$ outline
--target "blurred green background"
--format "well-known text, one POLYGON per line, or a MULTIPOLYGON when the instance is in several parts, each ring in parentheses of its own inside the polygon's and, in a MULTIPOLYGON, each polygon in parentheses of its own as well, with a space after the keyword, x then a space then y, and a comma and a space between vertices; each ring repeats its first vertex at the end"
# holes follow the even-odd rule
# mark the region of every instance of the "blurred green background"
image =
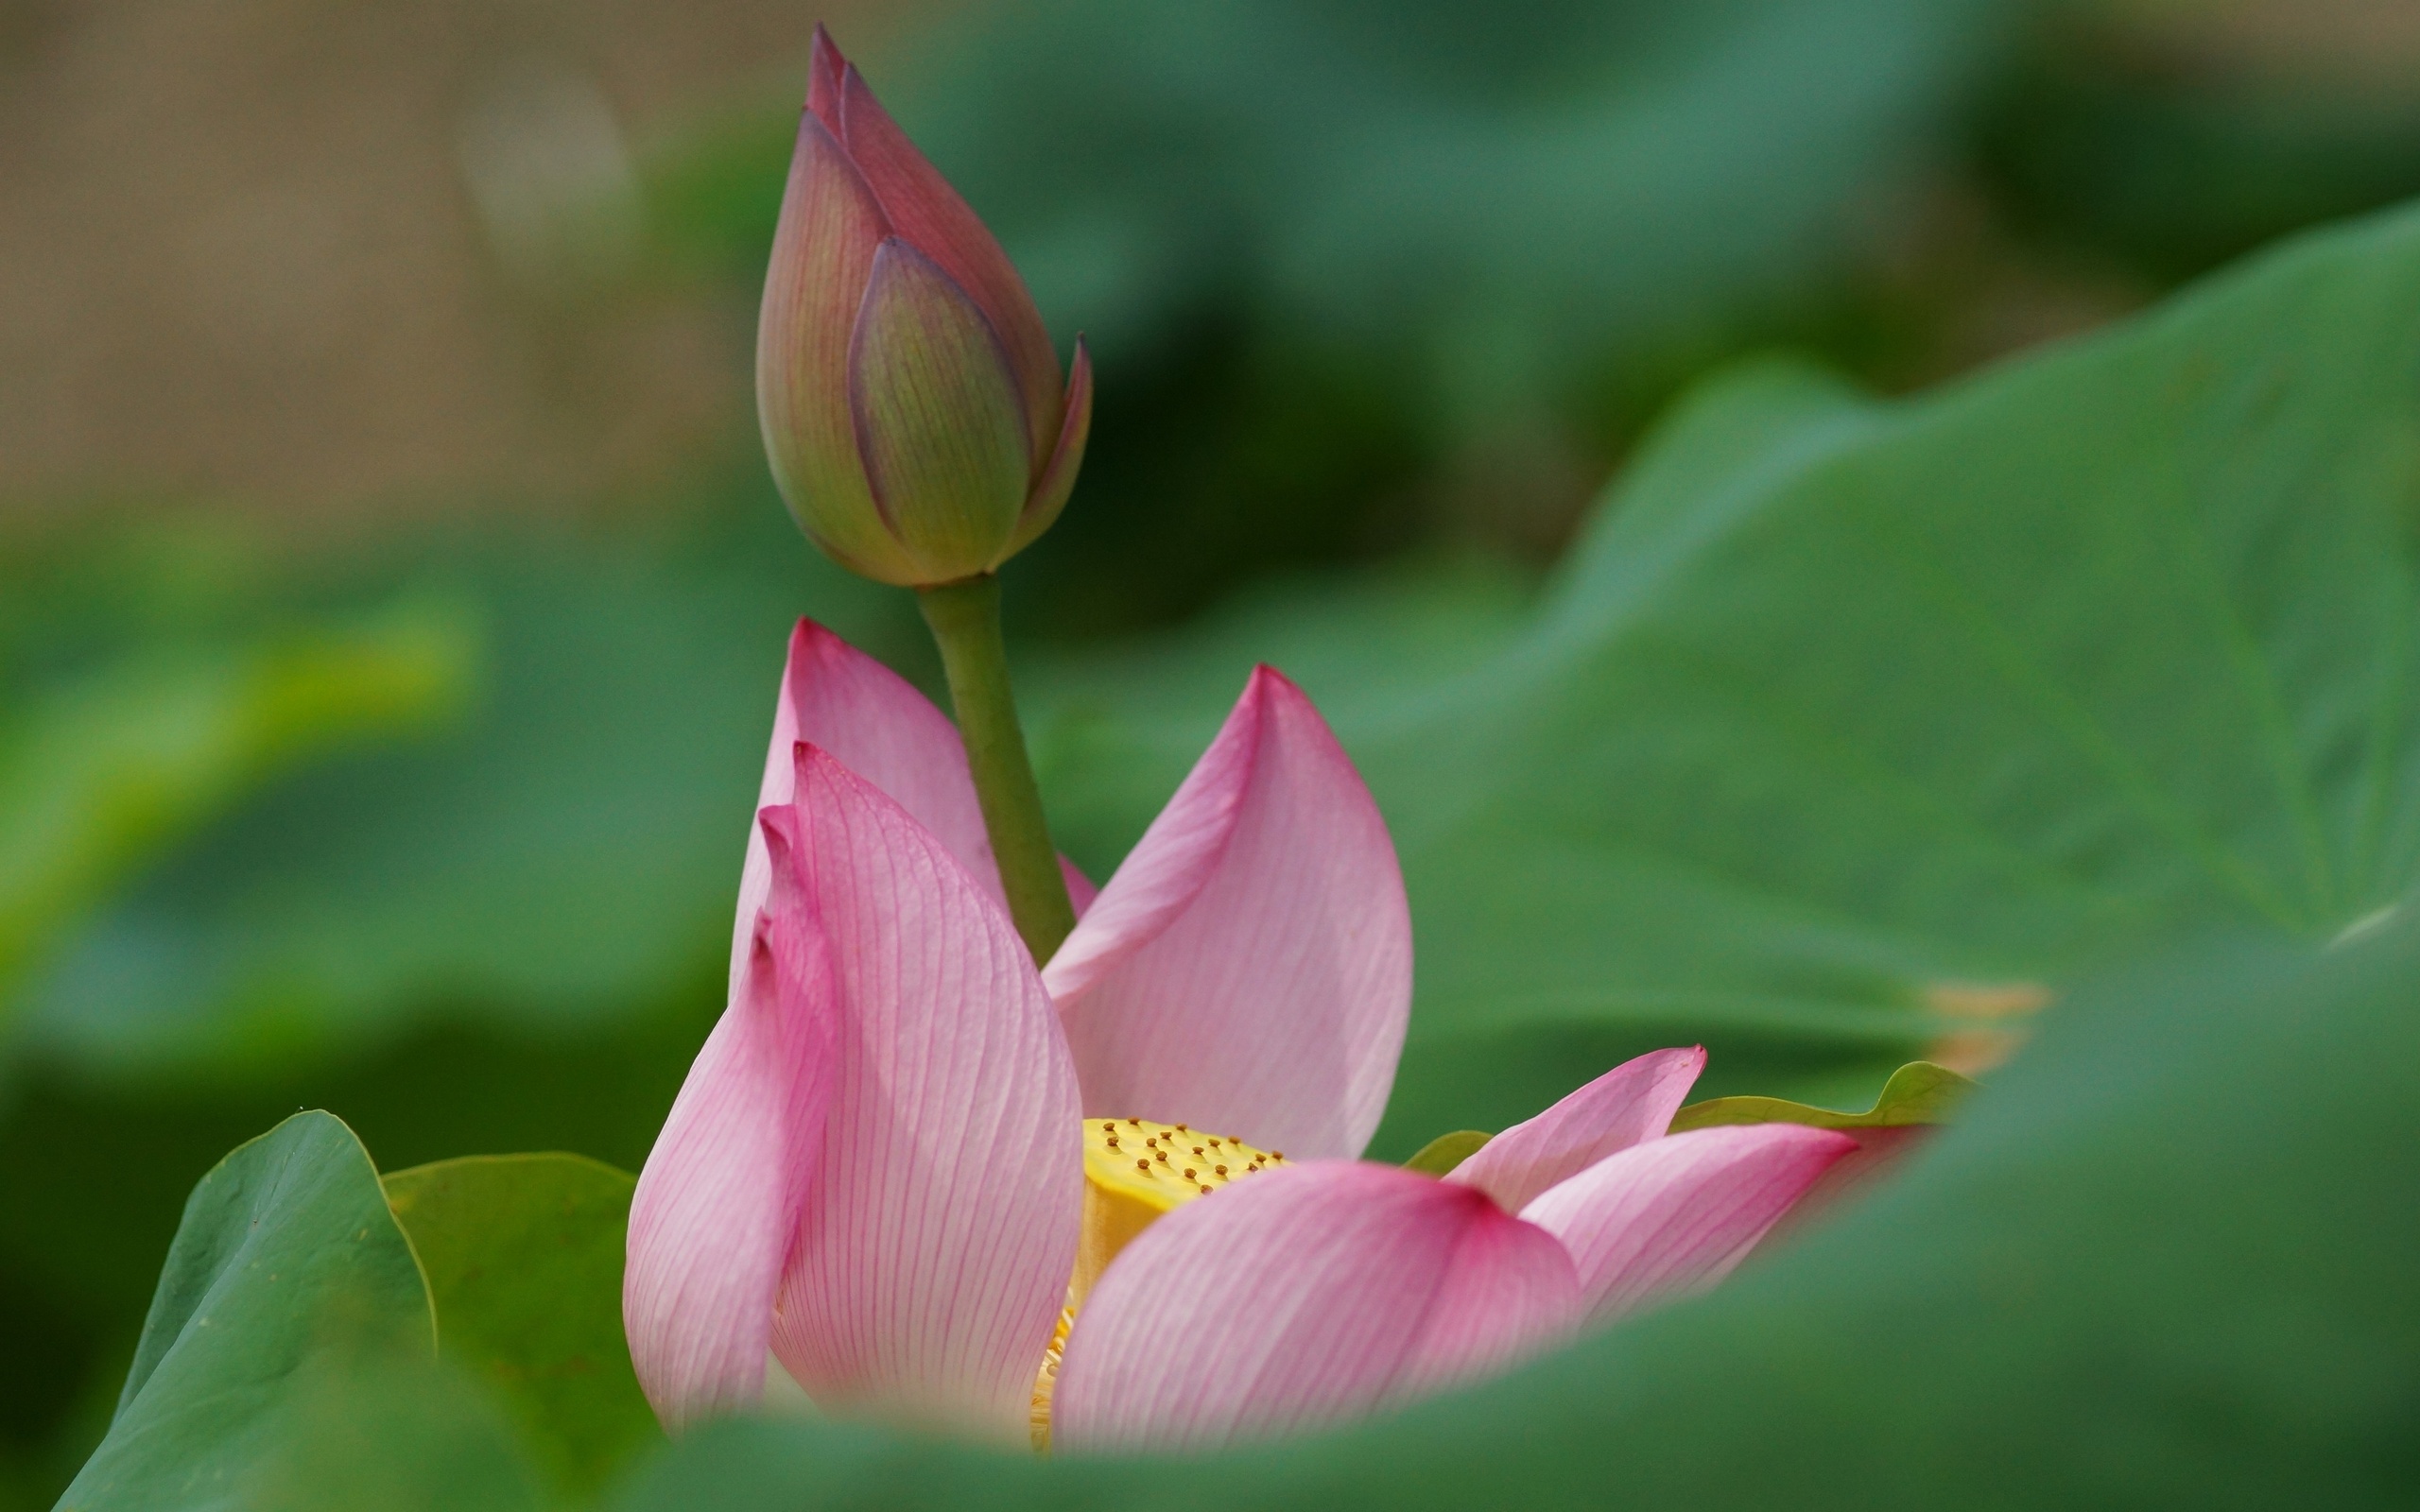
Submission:
MULTIPOLYGON (((2065 834, 2057 885, 1944 842, 1915 879, 1871 864, 1959 826, 1876 799, 1825 733, 1959 685, 1911 653, 1900 685, 1794 688, 1803 725, 1723 709, 1720 660, 1613 653, 1614 616, 1686 648, 1702 627, 1650 603, 1624 576, 1671 544, 1675 499, 1781 438, 1866 424, 1855 393, 1904 394, 2122 317, 2286 232, 2420 194, 2420 11, 2396 0, 1553 0, 1507 18, 1433 0, 851 2, 823 18, 1018 259, 1062 341, 1088 333, 1102 382, 1092 458, 1065 520, 1008 573, 1035 752, 1066 849, 1105 879, 1260 659, 1305 682, 1364 765, 1405 850, 1422 951, 1414 1043, 1378 1153, 1399 1157, 1444 1127, 1511 1122, 1624 1053, 1690 1038, 1716 1049, 1707 1086, 1855 1103, 1914 1053, 1987 1071, 2071 973, 2239 913, 2322 936, 2400 893, 2410 835, 2336 846, 2331 814, 2308 877, 2259 853, 2187 877, 2140 837, 2065 834), (1706 374, 1778 351, 1685 408, 1643 467, 1624 471, 1649 426, 1706 374)), ((565 1148, 634 1169, 719 1001, 731 902, 786 623, 810 612, 930 685, 934 665, 908 601, 830 569, 790 529, 759 460, 748 387, 756 283, 777 207, 813 13, 755 0, 614 6, 19 0, 0 15, 0 1505, 47 1506, 104 1428, 186 1190, 227 1149, 301 1106, 340 1111, 386 1170, 470 1152, 565 1148)), ((2002 812, 2098 823, 2091 774, 2012 797, 1982 723, 1943 733, 1911 717, 1895 749, 1929 743, 2002 812)), ((1790 622, 1849 685, 1922 616, 1862 586, 1790 622)), ((1694 606, 1764 581, 1766 607, 1866 581, 1858 560, 1806 584, 1774 567, 1830 549, 1781 538, 1690 567, 1694 606)), ((2207 733, 2222 717, 2122 667, 2101 692, 2114 707, 2207 733)), ((1996 459, 2015 509, 2061 481, 2049 451, 1996 459)), ((2237 776, 2214 761, 2183 807, 2227 807, 2237 776)), ((2141 645, 2171 625, 2142 593, 2141 645)), ((1753 643, 1743 610, 1709 644, 1753 643)))

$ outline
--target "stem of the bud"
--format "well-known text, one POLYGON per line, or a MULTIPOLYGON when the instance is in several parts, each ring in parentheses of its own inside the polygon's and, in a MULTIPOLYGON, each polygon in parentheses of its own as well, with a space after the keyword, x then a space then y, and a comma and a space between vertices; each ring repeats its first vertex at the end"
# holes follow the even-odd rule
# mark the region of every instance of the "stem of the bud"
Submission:
POLYGON ((1045 964, 1075 926, 1075 915, 1046 819, 1011 691, 1001 625, 999 586, 996 576, 987 574, 960 581, 918 589, 920 606, 941 651, 961 736, 1011 917, 1037 965, 1045 964))

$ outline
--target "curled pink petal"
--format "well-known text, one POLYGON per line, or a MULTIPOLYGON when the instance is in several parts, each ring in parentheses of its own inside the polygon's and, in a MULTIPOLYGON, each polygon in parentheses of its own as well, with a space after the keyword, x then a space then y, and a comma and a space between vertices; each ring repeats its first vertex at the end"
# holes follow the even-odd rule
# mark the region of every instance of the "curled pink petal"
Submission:
POLYGON ((1046 530, 1064 507, 1080 468, 1088 439, 1093 400, 1092 369, 1086 344, 1080 335, 1077 338, 1062 428, 1042 466, 1016 529, 1001 556, 1003 560, 1018 552, 1046 530))
POLYGON ((984 223, 884 110, 856 68, 841 63, 839 135, 896 232, 935 263, 979 306, 1001 339, 1028 418, 1028 456, 1044 458, 1060 431, 1063 402, 1059 363, 1042 318, 1015 267, 984 223))
POLYGON ((1856 1142, 1840 1132, 1794 1125, 1773 1124, 1706 1128, 1656 1139, 1619 1152, 1549 1189, 1524 1208, 1521 1215, 1555 1236, 1571 1254, 1591 1322, 1604 1322, 1664 1297, 1701 1289, 1726 1275, 1831 1166, 1857 1148, 1856 1142))
POLYGON ((1582 1316, 1576 1272, 1562 1246, 1538 1227, 1503 1213, 1508 1222, 1475 1216, 1467 1225, 1444 1280, 1432 1299, 1422 1331, 1389 1398, 1399 1401, 1500 1372, 1572 1333, 1582 1316))
POLYGON ((1548 1188, 1620 1150, 1663 1135, 1706 1061, 1703 1047, 1656 1051, 1632 1059, 1599 1077, 1534 1117, 1499 1133, 1448 1175, 1445 1179, 1479 1187, 1508 1211, 1517 1211, 1548 1188))
POLYGON ((835 1003, 827 948, 813 919, 786 898, 757 919, 746 991, 725 1013, 698 1057, 639 1177, 630 1215, 623 1300, 626 1330, 639 1383, 667 1429, 752 1403, 761 1391, 771 1333, 773 1299, 799 1229, 833 1091, 835 1003))
MULTIPOLYGON (((801 619, 791 636, 757 808, 786 806, 793 797, 798 742, 815 743, 894 800, 954 853, 993 898, 1002 898, 984 824, 957 728, 925 696, 884 665, 812 620, 801 619)), ((770 871, 761 828, 752 828, 743 868, 733 966, 733 991, 738 990, 753 920, 768 898, 770 871)))
POLYGON ((801 747, 793 807, 769 812, 769 825, 795 847, 802 896, 828 939, 836 1013, 835 1087, 796 1247, 780 1294, 771 1345, 786 1369, 817 1400, 1021 1442, 1028 1432, 1030 1392, 1073 1267, 1083 1189, 1076 1077, 1048 1000, 1009 919, 947 850, 896 803, 818 747, 801 747))
POLYGON ((915 581, 916 565, 878 517, 858 454, 847 383, 853 328, 879 245, 891 232, 870 187, 820 117, 804 111, 768 269, 760 313, 756 374, 759 422, 772 472, 794 517, 820 547, 856 571, 889 582, 915 581))
POLYGON ((1353 1157, 1364 1148, 1383 1111, 1405 1035, 1411 989, 1410 927, 1396 855, 1374 799, 1316 710, 1293 683, 1265 666, 1256 671, 1222 730, 1046 968, 1044 980, 1060 1007, 1082 1083, 1085 1113, 1188 1123, 1298 1158, 1353 1157))
POLYGON ((1578 1318, 1578 1293, 1569 1260, 1549 1235, 1505 1213, 1480 1193, 1393 1167, 1331 1160, 1265 1174, 1169 1213, 1136 1237, 1104 1274, 1079 1314, 1060 1369, 1052 1408, 1052 1446, 1064 1452, 1200 1451, 1349 1418, 1509 1363, 1564 1332, 1578 1318))

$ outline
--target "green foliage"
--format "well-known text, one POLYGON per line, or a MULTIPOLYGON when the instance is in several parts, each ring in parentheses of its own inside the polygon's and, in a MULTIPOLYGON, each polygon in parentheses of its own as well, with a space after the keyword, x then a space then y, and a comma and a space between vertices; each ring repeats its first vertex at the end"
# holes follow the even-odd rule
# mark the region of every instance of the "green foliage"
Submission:
POLYGON ((619 1288, 631 1177, 579 1156, 542 1155, 450 1160, 378 1177, 358 1140, 334 1116, 309 1111, 238 1148, 194 1189, 109 1434, 61 1503, 66 1508, 411 1508, 534 1509, 543 1502, 541 1469, 565 1491, 590 1491, 655 1431, 621 1339, 619 1288))
MULTIPOLYGON (((1711 1091, 1777 1091, 1823 1104, 1858 1096, 1934 1039, 1973 1029, 1977 1005, 2039 1003, 2097 965, 2207 929, 2252 927, 2321 942, 2402 896, 2420 863, 2420 711, 2414 683, 2413 490, 2420 485, 2420 375, 2410 355, 2420 286, 2420 222, 2403 215, 2281 250, 2139 322, 1910 402, 1873 403, 1805 370, 1765 365, 1718 381, 1679 410, 1627 472, 1525 627, 1476 663, 1366 703, 1322 672, 1315 647, 1358 628, 1339 613, 1261 644, 1326 707, 1389 816, 1406 868, 1420 954, 1418 1008, 1379 1154, 1407 1155, 1428 1130, 1511 1124, 1634 1052, 1696 1038, 1714 1050, 1711 1091)), ((1062 668, 1049 686, 1080 713, 1078 739, 1039 714, 1046 796, 1088 819, 1078 859, 1095 866, 1140 832, 1151 809, 1123 796, 1168 792, 1245 676, 1246 661, 1219 638, 1163 652, 1168 686, 1219 691, 1188 708, 1107 713, 1144 661, 1062 668)))
POLYGON ((612 552, 492 541, 409 566, 444 576, 487 628, 483 684, 446 738, 322 765, 279 786, 190 847, 68 941, 34 993, 27 1038, 48 1055, 122 1072, 216 1067, 259 1072, 389 1039, 425 1016, 476 1004, 488 1022, 557 1032, 623 1017, 689 988, 727 938, 733 869, 744 837, 787 626, 802 609, 881 646, 884 592, 817 562, 774 508, 764 527, 771 547, 612 552))
POLYGON ((1669 1124, 1672 1132, 1713 1126, 1780 1122, 1840 1129, 1895 1128, 1946 1123, 1977 1084, 1950 1070, 1926 1062, 1913 1062, 1893 1073, 1869 1110, 1852 1113, 1816 1108, 1769 1097, 1737 1096, 1707 1100, 1682 1108, 1669 1124))
POLYGON ((2173 67, 2176 41, 2198 24, 2187 11, 2162 15, 2159 8, 2114 6, 2100 18, 2060 17, 2068 24, 2047 29, 1994 87, 1984 115, 1979 156, 2014 213, 2030 222, 2169 277, 2191 276, 2300 227, 2394 202, 2420 190, 2420 113, 2391 62, 2368 78, 2352 56, 2297 60, 2291 47, 2262 46, 2256 29, 2219 42, 2215 57, 2197 67, 2173 67))
POLYGON ((69 1489, 61 1506, 79 1509, 241 1506, 243 1483, 272 1452, 306 1362, 330 1350, 373 1354, 414 1346, 424 1355, 434 1345, 432 1314, 411 1246, 390 1214, 367 1154, 338 1119, 306 1111, 236 1149, 197 1184, 166 1262, 108 1436, 69 1489))
POLYGON ((434 1301, 441 1356, 487 1381, 511 1411, 527 1443, 562 1483, 591 1490, 636 1449, 660 1435, 634 1375, 622 1327, 621 1288, 632 1177, 599 1162, 571 1154, 458 1158, 385 1176, 387 1197, 420 1259, 434 1301))
MULTIPOLYGON (((496 1404, 469 1379, 423 1356, 334 1349, 314 1357, 298 1371, 285 1404, 242 1486, 242 1512, 537 1512, 554 1503, 496 1404)), ((179 1512, 192 1503, 172 1502, 179 1512)))
POLYGON ((1490 423, 1534 394, 1533 383, 1580 355, 1594 362, 1610 342, 1667 330, 1840 253, 1849 231, 1842 207, 1900 177, 1988 45, 2001 6, 1877 0, 1751 0, 1720 6, 1557 4, 1532 9, 1518 26, 1477 27, 1452 4, 1163 4, 1142 10, 1099 0, 1058 0, 983 14, 955 35, 951 61, 894 86, 903 118, 1002 233, 1057 329, 1085 329, 1109 371, 1204 303, 1248 289, 1276 321, 1354 334, 1413 358, 1452 394, 1455 423, 1490 423))
POLYGON ((1402 1163, 1406 1168, 1439 1177, 1448 1174, 1488 1143, 1492 1135, 1480 1130, 1459 1130, 1437 1136, 1402 1163))
POLYGON ((0 1007, 11 1005, 41 948, 113 893, 136 870, 283 773, 350 747, 428 731, 466 703, 475 672, 477 638, 458 602, 424 594, 400 599, 354 624, 323 626, 226 646, 136 649, 30 697, 0 718, 0 1007))

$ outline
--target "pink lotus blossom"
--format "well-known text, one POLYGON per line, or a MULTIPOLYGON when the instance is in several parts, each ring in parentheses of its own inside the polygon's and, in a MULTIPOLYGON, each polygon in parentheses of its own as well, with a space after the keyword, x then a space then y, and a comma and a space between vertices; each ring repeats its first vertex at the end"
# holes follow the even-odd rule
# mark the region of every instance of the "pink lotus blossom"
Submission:
POLYGON ((1205 1448, 1353 1416, 1498 1368, 1585 1327, 1720 1279, 1854 1142, 1831 1131, 1777 1124, 1666 1134, 1704 1053, 1670 1049, 1626 1063, 1490 1143, 1445 1178, 1357 1160, 1377 1126, 1403 1041, 1410 998, 1410 927, 1395 854, 1374 803, 1316 710, 1288 679, 1261 667, 1195 769, 1097 898, 1081 887, 1078 929, 1038 972, 1005 916, 961 747, 947 719, 895 676, 810 622, 794 636, 742 885, 730 1005, 697 1060, 641 1177, 631 1217, 624 1313, 640 1382, 669 1426, 756 1400, 771 1357, 821 1405, 1076 1450, 1205 1448))

